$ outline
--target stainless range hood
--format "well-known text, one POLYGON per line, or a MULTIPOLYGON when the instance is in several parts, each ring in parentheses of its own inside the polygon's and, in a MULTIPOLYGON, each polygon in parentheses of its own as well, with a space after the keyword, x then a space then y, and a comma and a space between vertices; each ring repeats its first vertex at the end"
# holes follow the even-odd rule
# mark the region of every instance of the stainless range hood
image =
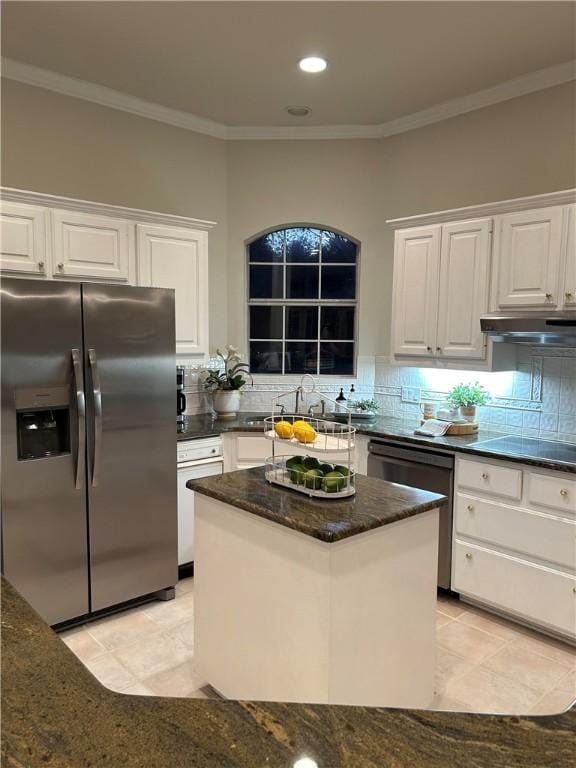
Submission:
POLYGON ((576 347, 576 310, 565 310, 548 313, 526 312, 497 312, 485 315, 480 320, 481 330, 485 333, 494 341, 525 344, 543 344, 560 347, 576 347))

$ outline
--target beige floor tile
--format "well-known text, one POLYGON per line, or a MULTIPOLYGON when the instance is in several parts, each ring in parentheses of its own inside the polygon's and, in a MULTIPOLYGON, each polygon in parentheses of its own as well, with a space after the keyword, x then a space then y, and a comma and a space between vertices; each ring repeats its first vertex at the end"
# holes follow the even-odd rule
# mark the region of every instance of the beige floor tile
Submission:
POLYGON ((110 653, 105 653, 103 656, 84 662, 89 671, 106 687, 116 691, 120 691, 138 683, 138 679, 132 674, 110 653))
POLYGON ((98 657, 105 653, 106 649, 90 635, 84 627, 80 627, 75 629, 60 633, 60 638, 68 647, 80 660, 85 661, 98 657))
POLYGON ((172 627, 167 628, 166 630, 170 635, 179 639, 188 647, 193 651, 194 643, 194 623, 193 618, 182 623, 172 627))
POLYGON ((455 620, 453 618, 438 611, 437 610, 436 617, 436 627, 437 629, 455 620))
MULTIPOLYGON (((204 682, 196 672, 194 668, 193 662, 190 660, 143 679, 143 684, 158 695, 163 696, 186 697, 190 697, 202 687, 204 682)), ((200 698, 203 696, 195 696, 200 698)))
POLYGON ((436 633, 437 641, 439 645, 473 663, 479 663, 496 652, 509 641, 494 636, 458 621, 454 621, 440 628, 436 633))
POLYGON ((435 692, 440 693, 450 681, 472 669, 474 665, 470 662, 459 656, 445 649, 441 646, 437 646, 436 653, 435 686, 435 692))
POLYGON ((132 645, 118 649, 114 653, 123 665, 141 681, 158 672, 169 669, 192 658, 192 650, 179 640, 166 632, 159 631, 145 639, 132 645))
POLYGON ((121 691, 122 694, 133 695, 147 696, 151 696, 155 695, 153 691, 142 683, 138 681, 137 683, 126 688, 121 691))
POLYGON ((193 618, 193 594, 188 592, 172 601, 160 602, 151 603, 144 608, 144 613, 159 626, 164 627, 168 627, 176 625, 193 618))
POLYGON ((518 646, 522 647, 552 659, 571 666, 576 665, 576 648, 560 641, 550 638, 543 634, 534 632, 526 629, 521 629, 519 637, 517 641, 518 646))
POLYGON ((462 712, 471 711, 470 707, 468 704, 461 702, 442 693, 436 695, 434 698, 430 709, 442 711, 453 711, 462 712))
POLYGON ((473 626, 495 636, 509 640, 514 639, 519 636, 520 631, 517 625, 478 609, 470 609, 460 616, 458 620, 470 626, 473 626))
POLYGON ((85 626, 90 635, 108 650, 114 650, 134 643, 141 640, 145 639, 158 630, 157 626, 140 608, 100 619, 85 626))
POLYGON ((176 591, 177 595, 181 596, 185 594, 189 593, 193 591, 194 581, 193 577, 189 577, 179 581, 176 585, 176 591))
POLYGON ((494 672, 508 677, 538 691, 543 695, 547 691, 558 685, 569 671, 569 667, 520 647, 514 641, 483 662, 482 666, 494 672))
POLYGON ((565 711, 574 701, 574 696, 570 693, 555 689, 543 697, 530 711, 530 714, 536 714, 540 715, 551 714, 558 714, 565 711))
POLYGON ((455 618, 461 615, 467 608, 457 599, 444 596, 439 596, 437 600, 437 610, 446 615, 455 618))
POLYGON ((476 668, 450 682, 443 691, 446 696, 468 704, 473 711, 485 713, 512 714, 527 714, 540 698, 540 694, 520 683, 481 667, 476 668))

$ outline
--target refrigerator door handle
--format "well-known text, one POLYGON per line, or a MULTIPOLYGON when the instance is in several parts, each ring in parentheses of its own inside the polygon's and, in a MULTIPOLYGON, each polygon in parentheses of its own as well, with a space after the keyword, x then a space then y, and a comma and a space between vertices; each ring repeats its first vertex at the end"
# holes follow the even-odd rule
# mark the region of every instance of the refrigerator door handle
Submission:
POLYGON ((93 349, 88 349, 88 356, 92 377, 92 390, 94 405, 94 444, 92 474, 92 487, 98 486, 101 460, 102 434, 102 396, 100 379, 98 369, 96 351, 93 349))
POLYGON ((85 461, 85 398, 83 389, 80 385, 81 377, 81 357, 79 349, 75 348, 71 350, 73 377, 73 383, 76 400, 77 416, 77 455, 75 479, 75 489, 82 489, 85 461))

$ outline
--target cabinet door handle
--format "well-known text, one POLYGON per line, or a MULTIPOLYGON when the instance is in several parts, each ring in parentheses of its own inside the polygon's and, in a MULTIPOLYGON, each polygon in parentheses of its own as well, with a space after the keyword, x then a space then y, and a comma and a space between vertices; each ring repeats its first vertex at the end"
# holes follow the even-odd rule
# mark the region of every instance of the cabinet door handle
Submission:
POLYGON ((39 261, 37 265, 39 270, 43 272, 45 268, 45 264, 44 261, 39 261))
POLYGON ((61 271, 64 269, 64 265, 63 262, 59 262, 57 265, 58 270, 61 271))
POLYGON ((436 351, 441 352, 442 350, 442 348, 438 346, 436 347, 436 351))
POLYGON ((472 558, 472 554, 468 552, 465 555, 466 559, 471 560, 472 558))
POLYGON ((482 479, 484 480, 488 480, 489 478, 489 474, 487 472, 483 472, 482 475, 482 479))
POLYGON ((431 346, 427 346, 426 348, 428 352, 431 352, 432 351, 432 347, 431 346))
POLYGON ((563 489, 560 490, 560 495, 564 497, 568 496, 568 490, 563 488, 563 489))
POLYGON ((546 293, 545 296, 547 301, 551 301, 553 298, 553 294, 549 293, 546 293))
POLYGON ((573 295, 573 293, 569 291, 568 290, 565 294, 565 296, 566 300, 570 301, 572 299, 573 295))
POLYGON ((474 506, 470 504, 468 506, 467 504, 467 509, 469 512, 473 512, 474 510, 474 506))

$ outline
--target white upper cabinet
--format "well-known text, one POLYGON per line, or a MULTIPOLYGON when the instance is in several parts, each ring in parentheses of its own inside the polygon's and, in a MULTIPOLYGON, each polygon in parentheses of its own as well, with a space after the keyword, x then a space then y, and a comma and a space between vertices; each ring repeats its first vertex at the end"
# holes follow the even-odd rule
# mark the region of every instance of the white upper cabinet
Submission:
POLYGON ((529 307, 555 308, 562 304, 562 299, 559 295, 560 271, 562 262, 563 228, 563 207, 551 207, 503 215, 498 222, 498 234, 495 250, 495 290, 496 308, 507 309, 529 307))
POLYGON ((436 332, 438 312, 438 298, 441 226, 437 225, 397 231, 395 245, 393 302, 393 350, 395 354, 429 358, 433 356, 436 343, 436 332))
POLYGON ((576 304, 576 205, 568 207, 566 212, 567 222, 567 240, 566 261, 564 273, 563 298, 564 307, 573 308, 576 304))
POLYGON ((480 329, 480 316, 488 311, 489 302, 490 247, 491 241, 491 218, 442 225, 437 340, 435 351, 439 356, 482 359, 486 356, 486 340, 480 329))
POLYGON ((46 276, 48 270, 46 245, 47 231, 47 213, 44 208, 23 204, 3 201, 0 210, 1 221, 0 246, 0 269, 7 272, 34 275, 40 277, 46 276))
POLYGON ((75 211, 55 210, 52 214, 53 244, 54 261, 53 268, 54 277, 71 277, 79 279, 92 278, 109 281, 129 281, 130 252, 129 223, 124 220, 75 211))
POLYGON ((176 350, 178 354, 191 355, 205 355, 208 351, 208 232, 189 229, 147 225, 137 225, 137 253, 138 285, 168 288, 175 289, 176 333, 176 350))

